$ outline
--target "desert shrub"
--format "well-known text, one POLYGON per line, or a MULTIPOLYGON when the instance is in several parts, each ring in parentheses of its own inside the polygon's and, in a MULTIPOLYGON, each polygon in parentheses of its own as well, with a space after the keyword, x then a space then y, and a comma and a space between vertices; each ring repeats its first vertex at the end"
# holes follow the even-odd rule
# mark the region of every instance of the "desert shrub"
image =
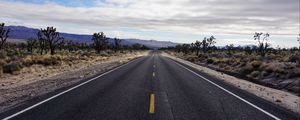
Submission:
POLYGON ((7 57, 7 53, 4 51, 0 51, 0 59, 5 59, 7 57))
POLYGON ((272 66, 268 65, 266 65, 265 70, 266 72, 271 73, 273 72, 274 68, 272 66))
POLYGON ((6 73, 13 73, 17 71, 20 71, 22 68, 22 66, 20 62, 12 62, 14 63, 10 63, 3 66, 3 72, 6 73))
POLYGON ((3 74, 3 68, 1 64, 0 67, 0 78, 3 74))
POLYGON ((190 56, 192 57, 188 57, 187 60, 193 62, 197 61, 198 58, 194 56, 190 56))
POLYGON ((54 56, 57 61, 62 61, 63 60, 63 56, 59 55, 56 55, 54 56))
POLYGON ((294 72, 296 75, 296 76, 300 77, 300 68, 296 68, 294 71, 294 72))
POLYGON ((80 55, 82 56, 86 56, 89 57, 93 54, 90 52, 84 52, 80 55))
POLYGON ((103 51, 103 52, 100 53, 100 56, 108 57, 110 55, 108 53, 103 51))
POLYGON ((6 61, 2 59, 0 59, 0 66, 4 66, 2 65, 6 64, 6 61))
POLYGON ((253 78, 255 78, 259 76, 260 74, 260 72, 258 71, 254 71, 252 72, 251 72, 250 76, 253 78))
POLYGON ((206 63, 209 64, 213 64, 214 62, 214 60, 212 59, 207 59, 206 63))
POLYGON ((44 56, 40 56, 38 57, 34 60, 35 65, 36 64, 39 64, 47 66, 51 65, 55 65, 60 63, 60 60, 58 59, 61 59, 54 56, 46 56, 42 57, 44 56))
POLYGON ((25 66, 31 66, 33 63, 34 65, 34 63, 31 57, 28 56, 26 57, 22 60, 22 64, 25 66))
POLYGON ((253 70, 254 72, 254 69, 252 65, 248 64, 244 65, 246 66, 241 67, 239 73, 242 74, 246 75, 252 72, 253 70))
POLYGON ((256 61, 252 61, 251 64, 254 68, 258 68, 262 65, 262 61, 254 60, 256 61))
POLYGON ((287 61, 288 62, 297 62, 298 60, 298 63, 300 59, 300 55, 293 55, 289 56, 289 57, 287 61))
POLYGON ((270 75, 270 73, 266 71, 262 71, 261 73, 263 77, 266 77, 270 75))
POLYGON ((55 65, 59 63, 59 60, 55 57, 49 57, 45 58, 42 62, 42 64, 46 66, 51 65, 55 65))

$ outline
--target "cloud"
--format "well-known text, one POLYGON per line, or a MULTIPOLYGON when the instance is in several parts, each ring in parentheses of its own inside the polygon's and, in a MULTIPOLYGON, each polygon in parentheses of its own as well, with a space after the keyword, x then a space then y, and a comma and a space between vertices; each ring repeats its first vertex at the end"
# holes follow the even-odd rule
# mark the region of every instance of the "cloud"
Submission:
MULTIPOLYGON (((191 34, 195 35, 212 34, 235 34, 250 35, 257 31, 262 32, 268 32, 277 35, 294 35, 299 34, 299 0, 98 0, 92 1, 76 0, 72 2, 68 1, 68 3, 53 1, 47 1, 38 3, 32 2, 1 1, 0 8, 1 13, 0 17, 12 24, 21 23, 19 24, 36 27, 42 27, 52 25, 59 27, 70 32, 80 33, 82 31, 89 33, 95 32, 104 28, 118 28, 123 27, 141 30, 149 30, 165 32, 177 34, 191 34)), ((129 36, 134 36, 138 33, 134 33, 129 36)))

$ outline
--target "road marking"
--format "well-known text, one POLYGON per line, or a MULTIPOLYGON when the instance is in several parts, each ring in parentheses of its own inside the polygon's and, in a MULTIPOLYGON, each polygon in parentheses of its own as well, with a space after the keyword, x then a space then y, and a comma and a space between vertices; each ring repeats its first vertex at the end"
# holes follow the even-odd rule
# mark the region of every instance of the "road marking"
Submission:
POLYGON ((154 114, 155 110, 155 95, 153 93, 150 95, 150 99, 149 112, 150 114, 154 114))
POLYGON ((155 72, 154 71, 152 75, 153 75, 154 78, 155 76, 155 72))
POLYGON ((127 63, 117 67, 104 73, 89 80, 73 87, 69 89, 55 95, 40 102, 38 102, 38 103, 24 109, 7 117, 1 120, 8 120, 15 117, 19 115, 36 107, 53 99, 60 96, 77 88, 84 85, 97 79, 103 76, 116 70, 137 60, 139 60, 137 59, 139 58, 135 59, 127 63))
POLYGON ((262 112, 276 120, 281 120, 281 119, 270 113, 257 106, 250 102, 235 94, 224 88, 217 84, 202 76, 186 67, 172 60, 174 62, 178 65, 194 74, 199 77, 210 83, 219 88, 230 94, 235 97, 251 106, 262 112))
MULTIPOLYGON (((174 120, 174 116, 172 110, 172 109, 168 100, 167 93, 165 92, 160 92, 159 96, 160 94, 161 96, 163 101, 163 105, 167 106, 166 107, 166 110, 168 114, 165 115, 167 116, 168 115, 170 119, 170 120, 174 120)), ((158 94, 155 95, 158 96, 158 94)))
POLYGON ((155 68, 155 65, 152 66, 155 68))

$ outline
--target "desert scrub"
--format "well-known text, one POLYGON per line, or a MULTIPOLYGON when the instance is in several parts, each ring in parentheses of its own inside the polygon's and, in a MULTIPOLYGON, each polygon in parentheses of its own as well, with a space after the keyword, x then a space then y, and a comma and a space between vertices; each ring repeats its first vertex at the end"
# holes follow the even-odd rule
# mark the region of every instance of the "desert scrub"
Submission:
POLYGON ((20 62, 12 62, 14 63, 10 63, 3 66, 3 71, 4 73, 8 73, 12 74, 17 72, 21 70, 23 66, 22 65, 20 62))
POLYGON ((3 68, 1 64, 0 67, 0 78, 3 74, 3 68))
POLYGON ((259 77, 260 73, 259 71, 253 71, 252 73, 251 71, 250 78, 254 78, 254 79, 258 77, 259 77))
POLYGON ((28 66, 27 67, 32 65, 33 63, 34 65, 33 57, 31 56, 26 56, 26 57, 22 59, 22 63, 24 66, 28 66))
POLYGON ((296 54, 298 55, 293 55, 289 56, 287 62, 295 62, 295 63, 300 61, 300 55, 296 54))
POLYGON ((197 61, 198 57, 194 56, 190 56, 192 57, 188 57, 187 60, 193 62, 197 61))
POLYGON ((60 59, 61 58, 55 57, 51 57, 53 56, 50 57, 46 57, 42 62, 43 65, 47 66, 51 65, 55 65, 59 63, 60 59))
POLYGON ((252 65, 248 64, 244 65, 246 66, 241 67, 239 73, 242 74, 246 75, 250 73, 255 70, 252 65))
POLYGON ((214 60, 212 59, 207 59, 206 63, 209 64, 213 64, 214 62, 214 60))
POLYGON ((251 62, 251 64, 254 68, 258 68, 262 65, 262 61, 255 60, 251 62))
POLYGON ((61 59, 60 57, 50 56, 38 56, 34 61, 35 64, 40 64, 46 66, 59 64, 61 59))

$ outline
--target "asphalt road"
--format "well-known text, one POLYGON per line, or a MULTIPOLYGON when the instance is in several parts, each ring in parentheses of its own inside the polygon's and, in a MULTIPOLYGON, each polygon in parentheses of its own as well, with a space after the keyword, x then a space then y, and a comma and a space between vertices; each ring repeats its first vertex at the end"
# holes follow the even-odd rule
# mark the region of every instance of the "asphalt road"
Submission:
POLYGON ((166 57, 161 56, 158 52, 154 52, 150 55, 136 59, 124 65, 114 69, 95 78, 84 81, 68 88, 64 88, 29 101, 18 107, 4 113, 0 114, 0 119, 27 120, 118 120, 239 120, 243 119, 248 120, 290 119, 293 120, 300 119, 298 115, 246 92, 238 89, 200 72, 178 63, 166 57))

